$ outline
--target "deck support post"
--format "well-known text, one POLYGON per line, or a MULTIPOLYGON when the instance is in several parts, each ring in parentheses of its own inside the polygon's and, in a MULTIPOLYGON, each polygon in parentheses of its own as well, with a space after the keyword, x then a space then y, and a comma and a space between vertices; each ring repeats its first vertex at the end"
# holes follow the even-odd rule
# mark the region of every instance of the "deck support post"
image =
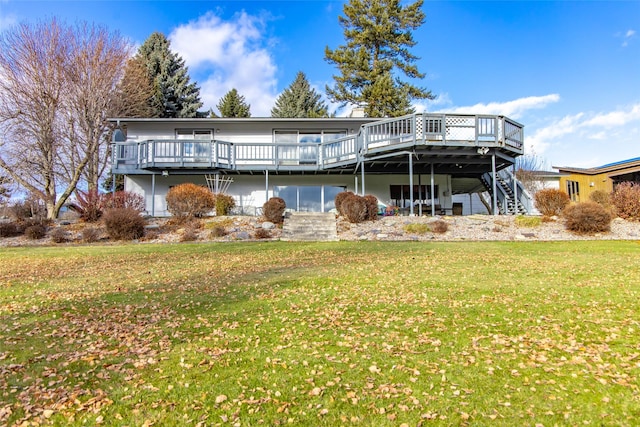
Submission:
POLYGON ((424 195, 422 194, 421 185, 421 174, 418 174, 418 198, 419 202, 418 207, 418 215, 421 216, 422 216, 423 212, 422 211, 422 202, 424 199, 424 195))
POLYGON ((492 182, 493 200, 492 207, 494 216, 498 214, 497 197, 497 184, 496 180, 497 176, 496 171, 496 159, 495 150, 492 154, 492 182))
POLYGON ((435 196, 434 192, 435 188, 434 167, 433 163, 431 163, 430 168, 430 183, 431 205, 431 216, 435 216, 435 196))
POLYGON ((365 166, 364 159, 361 164, 361 173, 362 177, 361 182, 361 195, 364 196, 365 194, 365 169, 364 164, 365 166))
POLYGON ((514 203, 514 215, 518 215, 519 214, 518 203, 517 182, 516 173, 516 166, 514 162, 513 169, 513 183, 514 203))
POLYGON ((269 198, 269 173, 268 169, 265 169, 265 203, 268 202, 269 198))
POLYGON ((152 195, 151 204, 151 216, 155 218, 155 189, 156 179, 156 175, 157 174, 153 173, 151 179, 152 177, 151 184, 151 191, 152 195))
POLYGON ((410 215, 413 216, 414 214, 414 199, 413 172, 413 168, 412 153, 408 153, 409 167, 409 174, 410 196, 410 215))

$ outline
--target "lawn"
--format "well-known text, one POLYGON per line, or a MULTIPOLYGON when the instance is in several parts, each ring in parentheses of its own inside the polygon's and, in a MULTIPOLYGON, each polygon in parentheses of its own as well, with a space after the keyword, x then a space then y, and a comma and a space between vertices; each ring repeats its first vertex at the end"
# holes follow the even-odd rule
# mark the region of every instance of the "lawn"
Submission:
POLYGON ((639 242, 588 241, 580 242, 468 242, 446 243, 390 242, 173 244, 0 249, 0 425, 20 424, 166 426, 177 425, 354 425, 373 426, 460 425, 637 425, 640 414, 640 246, 639 242))

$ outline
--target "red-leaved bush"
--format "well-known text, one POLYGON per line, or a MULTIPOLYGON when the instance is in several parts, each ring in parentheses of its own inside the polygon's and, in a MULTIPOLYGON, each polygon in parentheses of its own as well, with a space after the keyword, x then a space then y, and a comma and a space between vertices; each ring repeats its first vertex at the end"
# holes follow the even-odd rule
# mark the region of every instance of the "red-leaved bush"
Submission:
POLYGON ((622 182, 616 186, 616 187, 610 198, 611 202, 615 209, 616 215, 623 219, 640 221, 640 184, 631 182, 622 182))

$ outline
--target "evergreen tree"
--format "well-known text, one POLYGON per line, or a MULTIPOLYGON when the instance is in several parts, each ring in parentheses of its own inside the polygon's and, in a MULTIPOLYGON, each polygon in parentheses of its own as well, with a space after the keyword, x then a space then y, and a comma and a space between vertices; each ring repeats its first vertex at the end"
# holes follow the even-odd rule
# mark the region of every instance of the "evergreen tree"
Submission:
POLYGON ((222 97, 217 105, 217 107, 222 117, 251 117, 250 109, 250 105, 246 103, 244 96, 239 95, 238 91, 234 88, 222 97))
POLYGON ((326 105, 321 99, 321 95, 311 88, 306 76, 303 72, 298 72, 295 81, 277 98, 275 107, 271 111, 271 117, 287 118, 328 117, 328 110, 326 105))
POLYGON ((364 105, 366 115, 370 117, 395 117, 414 112, 409 103, 414 99, 434 99, 432 93, 424 88, 420 88, 395 76, 394 72, 403 74, 412 79, 424 77, 415 64, 418 58, 408 50, 416 44, 411 31, 420 27, 424 22, 425 16, 421 9, 424 0, 418 0, 414 3, 402 6, 399 0, 350 0, 343 8, 344 16, 339 17, 346 43, 333 50, 325 48, 325 58, 328 62, 336 65, 341 75, 334 76, 335 84, 333 88, 327 86, 327 94, 332 101, 347 104, 364 105))
POLYGON ((202 105, 200 98, 200 90, 196 83, 192 83, 188 74, 188 70, 180 56, 170 50, 170 41, 161 33, 155 32, 148 38, 138 50, 135 59, 146 65, 147 74, 153 88, 153 94, 149 101, 153 117, 170 118, 188 118, 197 116, 197 111, 202 105))

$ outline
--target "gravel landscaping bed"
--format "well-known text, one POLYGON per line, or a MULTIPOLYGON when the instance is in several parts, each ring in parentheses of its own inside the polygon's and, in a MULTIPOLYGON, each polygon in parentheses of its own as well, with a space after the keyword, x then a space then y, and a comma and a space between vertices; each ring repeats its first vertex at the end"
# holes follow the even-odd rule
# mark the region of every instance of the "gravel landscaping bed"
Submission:
MULTIPOLYGON (((530 227, 518 225, 514 216, 470 215, 472 216, 444 216, 440 217, 422 216, 396 216, 382 217, 375 221, 352 224, 341 218, 337 218, 338 238, 345 241, 522 241, 597 240, 640 240, 640 222, 631 222, 617 218, 612 221, 610 231, 596 234, 577 234, 566 230, 562 218, 530 227), (407 231, 411 224, 430 224, 435 221, 443 221, 448 225, 445 233, 407 231)), ((279 240, 282 230, 258 217, 244 216, 234 216, 204 221, 204 225, 200 228, 180 227, 167 227, 167 219, 156 219, 150 220, 145 237, 135 242, 144 243, 173 243, 189 241, 220 241, 279 240), (225 235, 218 235, 212 226, 218 220, 222 220, 225 235), (256 232, 261 229, 268 229, 267 236, 259 239, 256 232)), ((97 243, 118 244, 109 239, 102 227, 95 225, 69 222, 55 225, 55 227, 65 227, 69 238, 67 244, 83 244, 82 231, 84 227, 97 227, 99 231, 97 243)), ((25 246, 56 245, 49 236, 38 240, 30 240, 23 236, 8 238, 0 238, 0 247, 25 246)))

